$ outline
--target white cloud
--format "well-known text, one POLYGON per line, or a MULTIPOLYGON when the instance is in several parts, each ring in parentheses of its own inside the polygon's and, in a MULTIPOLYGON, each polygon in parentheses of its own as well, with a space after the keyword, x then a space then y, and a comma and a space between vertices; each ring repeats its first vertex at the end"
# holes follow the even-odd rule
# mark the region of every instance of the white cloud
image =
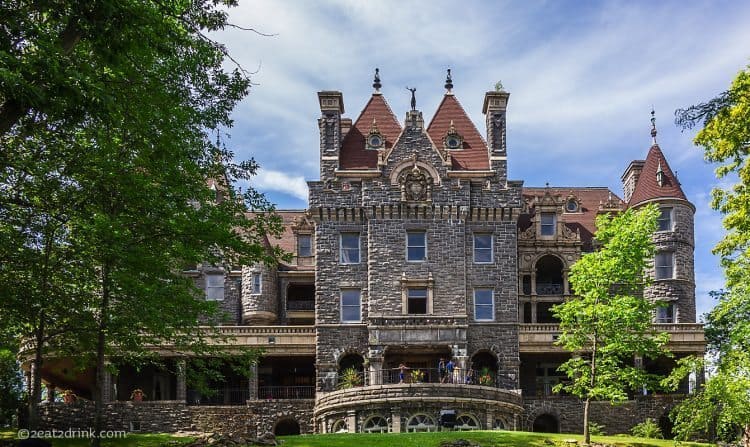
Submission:
POLYGON ((250 183, 254 188, 262 192, 279 192, 287 194, 306 201, 308 197, 308 190, 307 185, 303 176, 294 176, 282 172, 264 169, 260 168, 255 178, 254 176, 250 183))

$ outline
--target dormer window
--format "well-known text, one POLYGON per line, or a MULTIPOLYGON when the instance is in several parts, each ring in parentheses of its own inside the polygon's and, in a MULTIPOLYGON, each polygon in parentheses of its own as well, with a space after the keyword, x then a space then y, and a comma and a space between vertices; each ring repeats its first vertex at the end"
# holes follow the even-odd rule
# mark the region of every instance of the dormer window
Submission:
POLYGON ((575 198, 569 198, 566 203, 565 206, 566 212, 570 213, 574 213, 578 211, 579 207, 579 205, 575 198))
POLYGON ((463 148, 463 138, 456 130, 453 121, 451 121, 449 129, 445 136, 443 142, 446 150, 458 150, 463 148))
POLYGON ((543 236, 555 236, 555 230, 556 218, 555 213, 551 213, 543 212, 541 215, 541 223, 540 234, 543 236))
POLYGON ((379 150, 384 148, 385 140, 383 136, 380 132, 377 126, 376 119, 373 119, 370 131, 367 135, 366 140, 366 145, 367 149, 372 150, 379 150))

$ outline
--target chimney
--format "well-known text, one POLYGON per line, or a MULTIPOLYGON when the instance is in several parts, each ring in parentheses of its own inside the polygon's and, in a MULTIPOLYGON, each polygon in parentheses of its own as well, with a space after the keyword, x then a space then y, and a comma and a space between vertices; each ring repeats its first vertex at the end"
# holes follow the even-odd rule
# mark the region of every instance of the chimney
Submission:
POLYGON ((502 89, 502 85, 499 82, 496 90, 487 92, 485 96, 482 112, 486 115, 487 141, 491 156, 507 156, 506 137, 506 110, 509 97, 509 93, 502 89))
POLYGON ((320 133, 320 153, 321 181, 333 180, 338 164, 339 151, 342 139, 341 125, 341 116, 344 112, 343 96, 341 92, 335 91, 320 91, 318 95, 321 112, 321 116, 318 121, 320 133))
POLYGON ((645 160, 633 160, 624 173, 621 178, 623 187, 623 198, 624 202, 628 203, 634 191, 639 178, 645 164, 645 160))

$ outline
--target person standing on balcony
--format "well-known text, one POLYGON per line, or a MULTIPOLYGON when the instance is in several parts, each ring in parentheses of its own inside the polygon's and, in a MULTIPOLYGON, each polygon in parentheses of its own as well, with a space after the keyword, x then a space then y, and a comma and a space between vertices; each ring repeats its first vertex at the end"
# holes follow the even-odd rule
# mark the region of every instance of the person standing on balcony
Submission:
POLYGON ((399 366, 399 383, 404 383, 405 375, 407 367, 402 361, 399 366))
POLYGON ((446 365, 446 371, 449 383, 453 383, 455 382, 454 377, 455 364, 453 359, 451 358, 446 365))
POLYGON ((439 379, 440 383, 445 383, 446 377, 446 364, 445 359, 441 357, 439 360, 438 365, 438 369, 439 379))

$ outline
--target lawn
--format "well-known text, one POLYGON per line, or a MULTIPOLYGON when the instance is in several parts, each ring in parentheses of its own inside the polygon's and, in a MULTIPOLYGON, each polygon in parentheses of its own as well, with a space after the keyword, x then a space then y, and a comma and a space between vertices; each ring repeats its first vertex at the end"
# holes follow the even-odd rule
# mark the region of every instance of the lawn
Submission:
MULTIPOLYGON (((518 447, 552 447, 557 440, 559 446, 563 440, 576 439, 580 442, 582 438, 580 435, 498 431, 475 431, 471 432, 460 432, 377 434, 339 434, 294 436, 282 437, 284 447, 392 447, 438 447, 443 440, 465 439, 478 443, 483 447, 513 446, 518 447)), ((123 439, 103 440, 102 445, 106 447, 150 447, 175 446, 191 441, 191 438, 175 437, 166 434, 132 434, 123 439)), ((595 436, 591 441, 621 447, 673 447, 677 445, 688 447, 708 446, 708 444, 688 443, 677 444, 673 441, 647 439, 624 436, 601 437, 595 436)), ((54 447, 83 447, 89 445, 89 439, 58 439, 53 441, 54 447)), ((0 431, 0 446, 3 440, 16 439, 16 432, 0 431)))
MULTIPOLYGON (((518 447, 550 447, 557 441, 576 439, 581 442, 583 436, 567 434, 550 434, 523 432, 499 431, 474 431, 468 432, 409 433, 389 434, 345 434, 309 435, 282 437, 284 447, 388 447, 392 446, 405 447, 438 447, 443 440, 465 439, 478 443, 483 447, 513 446, 518 447)), ((673 441, 638 438, 626 436, 614 436, 606 437, 594 436, 591 441, 621 447, 673 447, 677 444, 673 441)), ((678 444, 687 447, 707 446, 709 444, 687 443, 678 444)))

